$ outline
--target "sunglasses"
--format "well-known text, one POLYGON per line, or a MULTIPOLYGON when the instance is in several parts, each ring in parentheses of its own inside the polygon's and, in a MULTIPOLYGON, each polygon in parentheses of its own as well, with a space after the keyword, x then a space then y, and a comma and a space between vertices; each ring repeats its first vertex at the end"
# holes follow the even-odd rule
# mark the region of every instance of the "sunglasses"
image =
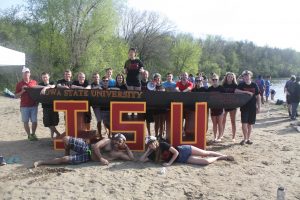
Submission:
POLYGON ((195 82, 202 82, 202 80, 195 80, 195 82))
POLYGON ((212 79, 212 81, 218 81, 218 79, 212 79))
POLYGON ((101 80, 104 82, 108 82, 108 80, 101 80))

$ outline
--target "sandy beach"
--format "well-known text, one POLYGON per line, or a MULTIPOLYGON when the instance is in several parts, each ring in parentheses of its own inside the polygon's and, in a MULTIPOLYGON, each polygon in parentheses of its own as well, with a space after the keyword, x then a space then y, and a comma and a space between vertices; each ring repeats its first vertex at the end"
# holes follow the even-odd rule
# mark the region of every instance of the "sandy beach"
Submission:
MULTIPOLYGON (((237 140, 235 144, 231 140, 231 127, 228 120, 225 132, 225 139, 220 143, 207 146, 208 150, 218 151, 236 157, 234 162, 219 161, 207 166, 175 164, 168 168, 163 176, 159 173, 162 167, 153 163, 127 162, 114 161, 109 166, 103 166, 98 163, 94 162, 73 166, 43 166, 36 169, 32 169, 33 162, 42 159, 49 159, 63 155, 63 151, 54 151, 49 130, 42 125, 42 109, 39 107, 37 135, 40 141, 34 142, 28 141, 21 122, 19 107, 19 100, 0 97, 0 153, 6 158, 20 158, 15 160, 17 163, 0 167, 0 199, 132 199, 136 200, 153 199, 162 199, 166 200, 173 199, 232 199, 241 200, 256 199, 263 200, 276 199, 277 186, 283 186, 286 191, 286 200, 300 199, 300 134, 291 124, 284 107, 271 104, 262 106, 252 137, 254 144, 241 146, 238 144, 242 138, 240 119, 240 113, 237 114, 237 140)), ((210 121, 206 140, 212 140, 212 125, 210 121)), ((59 131, 64 131, 63 118, 62 116, 58 127, 59 131)), ((135 153, 137 159, 141 153, 135 153)))

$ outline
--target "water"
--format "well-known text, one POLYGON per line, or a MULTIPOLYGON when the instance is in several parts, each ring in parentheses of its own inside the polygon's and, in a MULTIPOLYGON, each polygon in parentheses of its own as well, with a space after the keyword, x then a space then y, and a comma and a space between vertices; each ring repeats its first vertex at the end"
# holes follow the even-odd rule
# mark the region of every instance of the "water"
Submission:
MULTIPOLYGON (((277 99, 284 100, 285 102, 286 98, 284 92, 284 87, 286 83, 289 79, 290 78, 276 78, 271 80, 271 84, 272 84, 270 88, 275 90, 276 92, 274 99, 277 100, 277 99)), ((269 98, 270 100, 270 97, 269 98)))

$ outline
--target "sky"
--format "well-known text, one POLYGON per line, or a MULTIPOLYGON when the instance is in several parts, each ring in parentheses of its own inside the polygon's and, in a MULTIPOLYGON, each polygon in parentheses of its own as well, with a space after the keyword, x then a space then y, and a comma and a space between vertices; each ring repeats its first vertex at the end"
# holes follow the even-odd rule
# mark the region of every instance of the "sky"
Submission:
POLYGON ((286 48, 291 48, 300 52, 300 11, 299 13, 300 4, 300 0, 128 0, 129 6, 141 10, 146 10, 158 12, 168 18, 177 25, 177 29, 182 32, 191 33, 195 36, 204 38, 207 35, 218 35, 229 40, 245 40, 252 41, 259 46, 263 46, 267 45, 271 47, 286 48))
MULTIPOLYGON (((256 45, 263 46, 267 45, 271 47, 286 48, 291 48, 300 52, 300 11, 299 13, 300 4, 300 0, 128 0, 129 6, 141 11, 145 10, 157 12, 165 16, 176 25, 178 32, 190 33, 197 37, 205 38, 208 35, 218 35, 228 40, 244 40, 253 41, 256 45)), ((0 0, 0 9, 4 9, 17 4, 23 3, 25 0, 0 0)))

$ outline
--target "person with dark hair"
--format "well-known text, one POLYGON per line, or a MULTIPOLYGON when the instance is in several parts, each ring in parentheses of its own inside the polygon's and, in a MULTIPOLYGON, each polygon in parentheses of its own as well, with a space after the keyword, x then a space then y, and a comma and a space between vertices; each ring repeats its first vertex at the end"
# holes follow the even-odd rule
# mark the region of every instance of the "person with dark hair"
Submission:
POLYGON ((195 82, 195 78, 193 74, 189 74, 189 78, 188 78, 191 83, 192 81, 193 85, 195 82))
POLYGON ((207 89, 208 89, 209 85, 209 83, 208 78, 204 75, 202 76, 203 80, 203 87, 207 89))
POLYGON ((165 89, 167 91, 175 91, 176 85, 176 84, 173 80, 173 74, 171 73, 167 73, 166 81, 162 83, 162 85, 165 89))
POLYGON ((291 120, 296 120, 297 114, 297 110, 300 100, 300 85, 299 80, 300 82, 300 76, 296 77, 295 82, 292 83, 290 89, 289 89, 291 108, 291 120))
POLYGON ((192 92, 207 92, 207 90, 204 86, 203 83, 203 78, 198 76, 195 78, 195 86, 192 90, 192 92))
MULTIPOLYGON (((236 88, 237 88, 237 82, 235 74, 231 72, 227 72, 224 79, 223 80, 223 84, 222 84, 225 93, 234 93, 236 88)), ((232 141, 235 142, 236 128, 236 114, 237 110, 236 108, 232 108, 230 109, 225 109, 225 112, 223 118, 223 132, 222 137, 224 134, 227 114, 229 113, 231 121, 232 129, 232 141)))
MULTIPOLYGON (((101 116, 100 105, 94 105, 92 106, 97 122, 97 128, 98 134, 100 137, 100 139, 102 139, 101 126, 101 116)), ((91 89, 99 89, 101 90, 102 88, 100 84, 100 77, 99 72, 98 74, 97 72, 92 74, 92 80, 93 80, 91 84, 91 89)))
POLYGON ((153 161, 157 163, 164 161, 163 166, 169 166, 176 162, 181 163, 185 163, 199 165, 207 165, 219 160, 235 161, 233 157, 212 151, 206 151, 191 145, 183 145, 174 147, 169 144, 165 142, 159 142, 156 137, 152 136, 148 136, 145 141, 146 145, 146 152, 141 156, 140 161, 142 162, 153 161))
MULTIPOLYGON (((154 110, 153 113, 152 111, 154 122, 155 136, 158 137, 162 138, 164 130, 164 126, 166 119, 166 111, 167 110, 159 108, 161 109, 154 110)), ((155 91, 165 91, 165 89, 162 85, 161 79, 161 75, 159 73, 155 73, 153 76, 153 82, 155 86, 154 92, 155 91)))
POLYGON ((106 138, 101 140, 94 144, 89 144, 80 138, 76 138, 68 136, 65 136, 63 139, 65 150, 65 156, 58 158, 54 158, 56 159, 42 161, 42 160, 34 162, 34 168, 38 167, 42 165, 51 165, 72 164, 76 164, 85 163, 91 161, 97 161, 104 165, 108 165, 110 160, 118 159, 130 161, 135 159, 132 152, 126 144, 126 138, 123 134, 117 133, 110 139, 106 138), (70 149, 78 153, 74 155, 70 155, 70 149), (104 152, 108 153, 108 157, 103 155, 104 152))
MULTIPOLYGON (((49 128, 50 130, 52 140, 55 132, 57 138, 60 134, 61 135, 57 129, 56 128, 59 122, 59 116, 58 112, 54 112, 53 109, 53 104, 48 104, 42 103, 43 113, 43 122, 44 126, 49 128)), ((54 88, 55 88, 55 86, 54 82, 51 82, 49 81, 50 77, 48 73, 44 72, 41 75, 42 80, 43 81, 38 84, 37 88, 44 88, 41 90, 41 94, 44 95, 47 89, 54 88)))
POLYGON ((193 88, 193 83, 191 83, 188 79, 188 74, 187 72, 183 72, 182 74, 181 72, 180 81, 179 80, 176 84, 176 91, 181 92, 191 92, 191 91, 193 88))
POLYGON ((57 83, 57 88, 65 88, 70 89, 72 85, 73 81, 72 80, 72 74, 71 70, 65 70, 64 75, 64 79, 58 80, 57 83))
MULTIPOLYGON (((213 125, 214 142, 221 142, 223 135, 223 123, 224 109, 222 108, 211 108, 211 117, 213 125)), ((222 93, 224 92, 224 88, 220 85, 219 84, 219 77, 217 74, 213 74, 211 80, 212 80, 212 84, 208 89, 207 91, 213 93, 222 93)))
MULTIPOLYGON (((91 86, 87 80, 86 81, 85 74, 83 72, 79 72, 77 78, 78 76, 78 80, 74 81, 73 82, 71 88, 76 89, 91 89, 91 86)), ((86 130, 90 130, 92 115, 91 117, 90 105, 88 108, 88 112, 84 112, 84 118, 85 126, 86 130)))
POLYGON ((128 54, 129 59, 125 62, 124 69, 125 73, 127 74, 126 78, 127 88, 129 90, 136 90, 140 91, 141 89, 141 85, 139 77, 140 73, 143 73, 144 71, 144 66, 142 62, 136 57, 137 55, 136 49, 134 48, 130 48, 128 54))
POLYGON ((274 101, 274 97, 276 93, 277 92, 273 89, 270 90, 271 96, 271 100, 274 101))
POLYGON ((110 88, 117 86, 116 85, 116 80, 112 78, 113 70, 112 68, 108 68, 104 70, 106 71, 106 76, 109 80, 109 84, 108 82, 110 88))
POLYGON ((271 76, 267 76, 265 83, 265 93, 266 101, 268 104, 268 100, 270 95, 270 91, 271 81, 270 83, 271 79, 271 76))
POLYGON ((125 78, 123 74, 117 74, 116 79, 116 83, 115 87, 119 89, 120 90, 127 90, 127 87, 125 82, 125 78))
POLYGON ((260 99, 261 97, 261 103, 264 104, 264 98, 265 86, 265 82, 262 76, 263 75, 259 75, 256 81, 256 83, 259 89, 260 99))
POLYGON ((15 97, 17 98, 21 98, 20 104, 20 108, 22 119, 23 125, 28 137, 28 140, 32 141, 37 140, 36 134, 35 134, 37 126, 37 121, 38 103, 31 98, 25 88, 31 88, 36 86, 37 84, 38 83, 30 78, 31 74, 29 69, 24 66, 22 70, 22 80, 16 84, 15 97), (32 131, 30 134, 29 119, 32 123, 32 131))
POLYGON ((251 71, 246 70, 242 73, 244 80, 244 82, 240 83, 235 91, 235 93, 243 93, 251 95, 252 97, 249 102, 240 108, 241 114, 242 130, 244 138, 240 143, 240 145, 244 145, 245 143, 250 145, 253 143, 250 139, 253 127, 253 124, 255 124, 256 118, 256 114, 260 112, 260 101, 261 99, 259 93, 259 89, 256 83, 252 82, 251 77, 252 79, 252 74, 253 75, 251 71))
POLYGON ((286 82, 284 89, 284 91, 286 95, 286 101, 288 109, 289 117, 291 117, 291 107, 290 96, 290 92, 289 92, 291 88, 291 85, 295 82, 296 78, 296 76, 295 75, 291 75, 291 76, 290 80, 286 82))

